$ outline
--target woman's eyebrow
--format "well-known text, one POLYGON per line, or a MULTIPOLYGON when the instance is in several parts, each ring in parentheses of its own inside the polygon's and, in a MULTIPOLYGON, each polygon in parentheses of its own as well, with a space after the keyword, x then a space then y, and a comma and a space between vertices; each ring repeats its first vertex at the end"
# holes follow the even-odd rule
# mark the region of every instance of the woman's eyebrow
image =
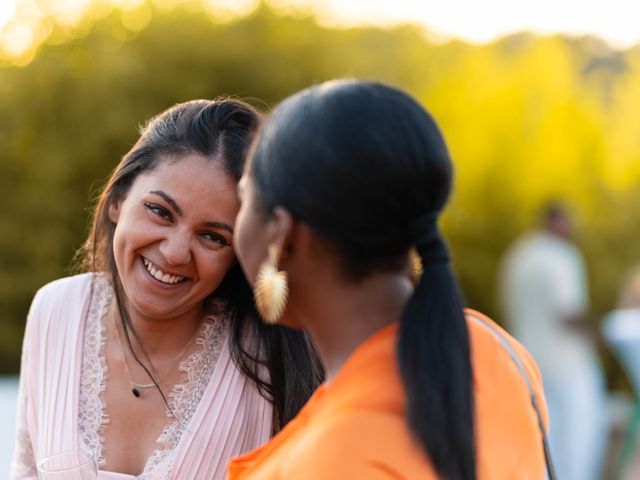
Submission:
MULTIPOLYGON (((166 193, 162 191, 154 191, 156 190, 148 192, 157 195, 163 198, 166 202, 170 204, 175 211, 177 215, 182 216, 182 211, 175 200, 171 196, 166 193)), ((229 224, 222 222, 211 221, 207 221, 202 224, 203 226, 213 228, 222 229, 234 234, 233 228, 229 224)))
POLYGON ((162 191, 158 191, 154 190, 155 191, 150 191, 149 193, 157 195, 161 197, 168 203, 169 203, 176 213, 177 214, 181 216, 182 215, 182 211, 175 200, 169 195, 166 193, 162 191))
POLYGON ((226 230, 232 234, 234 234, 233 229, 230 225, 223 222, 219 222, 209 221, 203 224, 203 226, 214 228, 216 228, 226 230))

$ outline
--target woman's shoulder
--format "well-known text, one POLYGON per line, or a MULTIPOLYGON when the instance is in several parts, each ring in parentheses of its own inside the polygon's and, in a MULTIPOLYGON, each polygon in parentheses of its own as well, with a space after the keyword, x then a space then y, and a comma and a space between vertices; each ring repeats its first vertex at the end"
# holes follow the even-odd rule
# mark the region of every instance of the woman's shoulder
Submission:
POLYGON ((470 309, 464 309, 470 334, 470 338, 474 370, 487 368, 493 372, 498 373, 506 370, 502 378, 526 386, 528 378, 537 394, 542 392, 541 376, 537 365, 532 356, 525 347, 505 330, 487 316, 477 311, 470 309))
POLYGON ((535 408, 531 401, 534 393, 541 418, 546 430, 548 417, 541 376, 535 361, 529 352, 515 339, 493 321, 479 312, 467 310, 466 315, 469 328, 472 357, 478 445, 478 465, 488 478, 511 478, 514 472, 538 472, 529 478, 542 478, 544 474, 544 454, 542 448, 542 434, 535 408), (499 462, 494 461, 500 452, 503 460, 499 462))
POLYGON ((91 273, 84 273, 76 275, 57 279, 50 282, 41 287, 36 293, 32 302, 30 312, 30 316, 34 316, 40 313, 47 312, 60 308, 67 308, 75 306, 79 302, 84 305, 91 290, 93 280, 99 277, 99 274, 91 273))
POLYGON ((48 283, 39 289, 35 295, 28 314, 24 339, 25 348, 33 355, 43 353, 50 342, 64 339, 65 342, 72 342, 70 336, 80 331, 80 327, 85 318, 85 313, 90 303, 91 293, 94 284, 93 280, 99 276, 95 274, 87 273, 58 279, 48 283))
POLYGON ((60 278, 51 281, 42 286, 39 290, 39 292, 46 292, 59 291, 67 289, 74 289, 90 284, 93 279, 100 275, 93 272, 88 272, 60 278))

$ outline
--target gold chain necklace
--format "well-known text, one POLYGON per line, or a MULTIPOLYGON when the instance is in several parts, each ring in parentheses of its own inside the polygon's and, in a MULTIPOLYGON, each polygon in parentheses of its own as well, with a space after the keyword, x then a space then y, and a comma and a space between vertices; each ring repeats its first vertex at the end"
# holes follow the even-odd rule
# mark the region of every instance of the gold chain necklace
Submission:
MULTIPOLYGON (((155 387, 158 388, 158 385, 155 383, 142 384, 132 381, 127 361, 125 351, 116 320, 114 319, 114 326, 119 345, 122 353, 126 376, 131 388, 132 395, 137 398, 141 398, 141 390, 155 387)), ((176 362, 172 366, 158 383, 163 383, 179 364, 182 358, 197 335, 198 328, 192 336, 177 358, 176 362)), ((156 370, 151 363, 152 370, 156 371, 156 370)))

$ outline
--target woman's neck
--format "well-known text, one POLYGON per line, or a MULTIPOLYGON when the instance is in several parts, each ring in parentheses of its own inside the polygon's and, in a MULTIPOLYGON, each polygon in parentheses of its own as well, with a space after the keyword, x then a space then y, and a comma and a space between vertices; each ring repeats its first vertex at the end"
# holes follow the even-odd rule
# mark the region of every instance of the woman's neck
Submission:
MULTIPOLYGON (((159 319, 146 316, 129 307, 125 304, 130 323, 127 327, 129 331, 129 336, 136 352, 145 354, 152 358, 158 355, 174 353, 183 349, 186 344, 194 337, 204 317, 204 307, 190 311, 177 317, 159 319)), ((118 328, 122 328, 122 323, 118 321, 118 328)), ((118 308, 114 305, 114 313, 118 308)), ((113 318, 119 319, 119 315, 113 318)))
POLYGON ((403 310, 413 291, 413 286, 405 274, 375 274, 357 283, 343 283, 339 284, 328 282, 321 286, 316 284, 305 299, 293 305, 292 312, 311 336, 325 368, 327 381, 331 381, 355 349, 373 334, 385 326, 400 319, 403 310))

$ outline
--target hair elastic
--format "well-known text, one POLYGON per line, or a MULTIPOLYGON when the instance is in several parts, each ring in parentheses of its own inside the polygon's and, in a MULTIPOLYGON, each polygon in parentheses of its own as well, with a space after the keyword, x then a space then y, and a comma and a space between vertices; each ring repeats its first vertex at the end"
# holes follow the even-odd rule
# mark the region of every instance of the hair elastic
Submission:
POLYGON ((417 219, 412 225, 412 230, 415 237, 415 246, 424 266, 431 264, 442 263, 448 263, 450 258, 448 253, 448 249, 438 229, 437 222, 438 214, 431 212, 417 219))

